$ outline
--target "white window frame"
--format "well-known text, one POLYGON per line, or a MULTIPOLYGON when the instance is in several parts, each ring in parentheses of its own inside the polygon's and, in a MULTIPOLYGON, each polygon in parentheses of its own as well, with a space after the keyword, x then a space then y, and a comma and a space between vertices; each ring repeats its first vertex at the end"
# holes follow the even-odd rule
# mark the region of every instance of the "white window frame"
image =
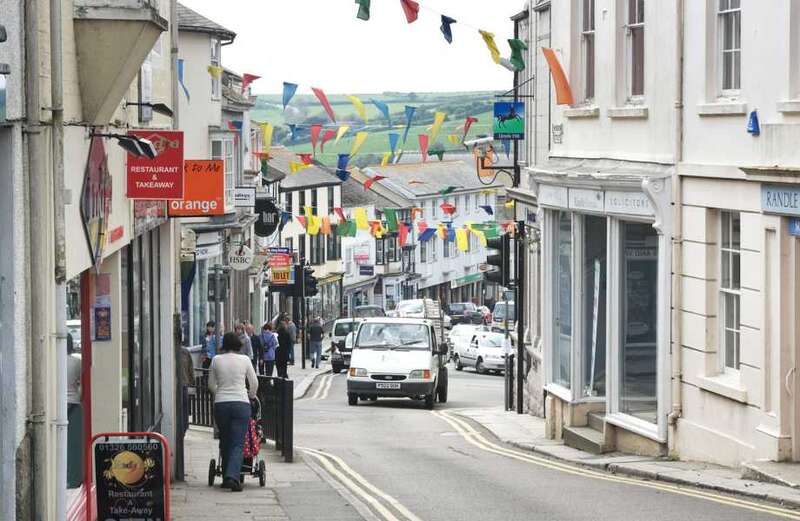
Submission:
POLYGON ((218 160, 223 160, 224 168, 224 180, 225 184, 224 189, 224 203, 226 212, 231 210, 234 205, 235 175, 235 162, 233 154, 234 147, 232 137, 222 136, 212 138, 210 143, 211 159, 218 160), (214 150, 215 143, 219 143, 220 149, 218 154, 214 150), (227 154, 230 148, 231 153, 227 154))
POLYGON ((741 256, 742 252, 741 243, 741 213, 734 211, 719 211, 719 276, 718 280, 719 288, 719 329, 718 368, 720 373, 739 375, 741 359, 741 256), (733 217, 738 217, 739 223, 739 245, 737 249, 733 243, 733 217), (728 361, 728 352, 727 336, 729 332, 734 334, 733 361, 728 361), (727 299, 732 301, 734 308, 734 324, 727 324, 727 299), (730 283, 726 287, 724 273, 726 268, 724 260, 727 255, 729 257, 728 266, 728 279, 730 283), (730 242, 726 245, 724 238, 726 226, 728 230, 728 237, 730 242), (734 264, 733 259, 738 256, 738 267, 734 264), (738 274, 734 275, 738 268, 738 274), (738 283, 733 282, 738 279, 738 283))
POLYGON ((581 71, 582 85, 581 94, 585 103, 591 103, 595 100, 596 92, 596 0, 579 0, 579 20, 580 24, 578 28, 580 36, 581 64, 581 71), (592 21, 588 24, 585 16, 587 2, 592 7, 590 8, 592 21), (589 52, 589 41, 591 41, 592 53, 589 52), (589 91, 591 86, 591 94, 589 91))
POLYGON ((741 0, 715 0, 717 11, 717 59, 719 60, 718 69, 718 79, 719 91, 722 97, 735 98, 740 94, 741 88, 741 76, 742 65, 741 38, 742 34, 741 27, 742 20, 741 11, 741 0), (738 14, 738 48, 736 45, 735 38, 732 38, 733 42, 733 47, 729 49, 725 49, 725 21, 727 17, 737 17, 738 14), (735 60, 733 62, 732 80, 735 84, 726 88, 725 81, 725 58, 726 54, 739 55, 739 60, 738 69, 736 69, 735 60))
POLYGON ((625 61, 627 69, 626 74, 626 92, 629 103, 634 104, 641 103, 645 96, 645 79, 646 67, 645 46, 644 42, 645 36, 645 22, 646 0, 632 0, 627 0, 625 15, 625 23, 626 59, 625 61), (634 42, 633 33, 639 29, 642 33, 642 93, 633 93, 635 64, 634 63, 634 42), (634 20, 631 19, 631 9, 635 9, 634 20), (643 2, 640 7, 639 1, 643 2))
MULTIPOLYGON (((210 43, 210 62, 212 66, 221 67, 221 43, 219 39, 215 38, 211 38, 210 43)), ((221 78, 215 78, 212 74, 211 79, 211 100, 217 101, 221 99, 221 78)))

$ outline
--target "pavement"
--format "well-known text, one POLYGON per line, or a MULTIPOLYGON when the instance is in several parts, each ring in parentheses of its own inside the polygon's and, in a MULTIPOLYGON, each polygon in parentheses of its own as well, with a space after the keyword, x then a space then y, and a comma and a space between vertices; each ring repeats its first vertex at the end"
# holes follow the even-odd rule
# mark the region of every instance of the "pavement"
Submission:
POLYGON ((479 424, 502 442, 521 449, 580 466, 634 477, 695 487, 738 495, 800 509, 800 465, 787 463, 755 462, 744 464, 742 470, 710 464, 613 453, 595 455, 566 446, 560 441, 545 438, 545 419, 503 411, 502 406, 489 408, 460 409, 451 412, 479 424))

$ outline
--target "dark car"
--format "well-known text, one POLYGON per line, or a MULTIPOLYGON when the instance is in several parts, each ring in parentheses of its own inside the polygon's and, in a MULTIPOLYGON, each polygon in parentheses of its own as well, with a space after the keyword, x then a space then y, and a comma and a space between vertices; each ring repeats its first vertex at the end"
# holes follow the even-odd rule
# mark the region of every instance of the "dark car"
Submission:
POLYGON ((484 317, 482 312, 478 309, 476 305, 470 302, 465 302, 463 303, 452 303, 447 306, 446 313, 450 316, 452 325, 461 324, 484 324, 484 317))
POLYGON ((354 312, 353 314, 354 318, 364 318, 385 317, 386 313, 382 306, 374 305, 364 305, 362 306, 358 306, 354 308, 354 312))

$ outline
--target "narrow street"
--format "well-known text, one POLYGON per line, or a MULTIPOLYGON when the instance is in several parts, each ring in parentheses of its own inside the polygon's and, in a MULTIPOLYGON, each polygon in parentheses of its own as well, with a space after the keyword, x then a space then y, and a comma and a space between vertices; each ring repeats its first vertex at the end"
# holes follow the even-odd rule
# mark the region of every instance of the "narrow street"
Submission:
POLYGON ((768 505, 698 490, 634 479, 570 466, 504 446, 480 428, 458 417, 458 408, 495 406, 502 400, 503 377, 493 375, 478 375, 471 371, 457 372, 450 367, 450 401, 430 412, 419 403, 408 400, 381 399, 377 402, 361 402, 355 407, 348 407, 345 392, 346 376, 342 374, 319 377, 304 400, 296 402, 296 440, 303 458, 317 463, 352 492, 354 486, 364 494, 353 494, 372 508, 378 519, 415 521, 500 519, 507 520, 639 520, 800 519, 800 513, 768 505))

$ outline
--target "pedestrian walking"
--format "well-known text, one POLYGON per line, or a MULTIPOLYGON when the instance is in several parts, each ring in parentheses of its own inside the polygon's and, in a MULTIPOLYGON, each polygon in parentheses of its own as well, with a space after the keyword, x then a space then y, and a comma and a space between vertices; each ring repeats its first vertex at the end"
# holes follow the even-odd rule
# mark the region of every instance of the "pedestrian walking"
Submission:
POLYGON ((179 380, 181 387, 182 421, 179 432, 184 436, 189 424, 189 387, 195 386, 194 371, 194 363, 190 351, 184 346, 180 346, 180 365, 179 380))
POLYGON ((245 331, 250 339, 253 352, 253 358, 252 360, 254 368, 258 374, 263 372, 262 367, 263 363, 263 351, 264 347, 260 335, 257 335, 253 324, 249 321, 245 323, 245 331))
MULTIPOLYGON (((201 350, 202 356, 201 365, 203 369, 209 369, 212 360, 218 351, 217 346, 216 325, 215 321, 211 320, 206 323, 206 330, 201 342, 201 350)), ((220 333, 222 333, 222 328, 220 328, 220 333)))
POLYGON ((223 488, 228 488, 235 492, 242 491, 242 485, 239 481, 243 459, 244 444, 251 414, 251 406, 250 401, 256 397, 258 386, 258 380, 249 358, 241 354, 242 344, 237 333, 228 333, 223 336, 222 353, 214 357, 210 365, 209 387, 214 396, 214 417, 220 433, 220 451, 223 470, 223 488))
POLYGON ((263 373, 267 376, 272 376, 275 365, 276 351, 278 347, 278 339, 276 335, 273 331, 273 326, 269 323, 265 323, 262 329, 261 338, 260 337, 263 347, 263 373))
POLYGON ((291 337, 292 347, 289 351, 289 356, 288 363, 293 366, 295 362, 295 351, 294 347, 298 340, 298 327, 289 315, 286 316, 287 328, 291 337))
POLYGON ((277 376, 281 378, 288 378, 287 367, 289 360, 289 353, 294 350, 294 345, 287 321, 280 322, 278 329, 278 345, 275 357, 275 363, 277 371, 277 376))
POLYGON ((309 340, 309 348, 312 368, 319 368, 321 355, 324 332, 322 324, 321 317, 316 317, 311 323, 308 328, 309 340))
POLYGON ((72 488, 78 487, 82 483, 84 463, 83 424, 83 414, 81 402, 81 380, 82 368, 81 355, 74 352, 74 341, 72 335, 68 332, 67 339, 67 418, 68 422, 67 433, 67 483, 72 488))
POLYGON ((253 349, 252 344, 250 338, 245 331, 245 327, 243 323, 240 322, 235 324, 234 331, 237 336, 242 343, 241 354, 245 355, 250 359, 252 364, 253 356, 253 349))

